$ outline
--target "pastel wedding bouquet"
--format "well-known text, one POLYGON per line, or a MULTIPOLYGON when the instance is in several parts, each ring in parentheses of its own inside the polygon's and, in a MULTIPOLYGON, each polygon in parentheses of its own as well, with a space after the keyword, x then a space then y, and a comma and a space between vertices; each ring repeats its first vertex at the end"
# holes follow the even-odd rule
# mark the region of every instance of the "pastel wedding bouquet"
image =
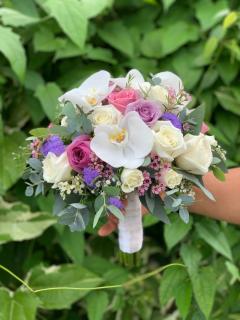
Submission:
POLYGON ((107 70, 97 72, 84 81, 80 87, 71 90, 59 97, 58 113, 54 122, 46 128, 31 129, 29 140, 30 157, 23 177, 27 185, 26 196, 42 194, 47 195, 51 190, 55 197, 53 212, 58 218, 59 223, 69 226, 71 231, 81 231, 86 228, 95 228, 100 221, 105 221, 110 214, 118 218, 118 231, 119 247, 122 252, 131 254, 140 251, 143 242, 142 205, 148 209, 149 213, 157 217, 164 223, 170 223, 169 214, 177 215, 187 224, 189 220, 188 206, 195 201, 194 187, 200 188, 204 194, 214 201, 213 195, 204 187, 202 176, 211 170, 220 179, 224 179, 225 165, 225 153, 214 137, 207 134, 208 129, 204 122, 204 107, 200 106, 194 109, 187 109, 191 97, 184 89, 181 79, 171 72, 161 72, 151 76, 146 81, 138 70, 132 69, 125 77, 113 78, 107 70))

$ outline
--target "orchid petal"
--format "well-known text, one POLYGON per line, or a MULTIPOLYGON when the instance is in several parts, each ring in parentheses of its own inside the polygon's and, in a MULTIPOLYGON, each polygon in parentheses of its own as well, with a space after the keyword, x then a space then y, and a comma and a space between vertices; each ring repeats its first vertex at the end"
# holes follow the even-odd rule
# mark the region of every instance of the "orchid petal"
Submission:
POLYGON ((153 79, 156 78, 160 78, 161 80, 161 81, 160 85, 167 88, 172 88, 174 89, 176 94, 178 94, 180 90, 184 89, 183 88, 183 84, 181 79, 175 74, 171 72, 167 71, 165 72, 161 72, 154 75, 153 79))

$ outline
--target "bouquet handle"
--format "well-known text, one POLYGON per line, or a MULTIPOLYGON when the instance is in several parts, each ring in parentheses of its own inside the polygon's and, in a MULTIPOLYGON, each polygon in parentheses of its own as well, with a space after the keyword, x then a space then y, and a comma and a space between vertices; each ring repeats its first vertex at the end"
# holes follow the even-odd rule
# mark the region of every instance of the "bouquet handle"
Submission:
POLYGON ((138 252, 142 248, 143 240, 143 227, 142 223, 141 204, 137 191, 135 191, 128 194, 128 201, 127 205, 125 209, 125 216, 123 220, 119 222, 118 226, 119 236, 118 241, 119 239, 119 246, 121 251, 125 253, 132 254, 138 252))

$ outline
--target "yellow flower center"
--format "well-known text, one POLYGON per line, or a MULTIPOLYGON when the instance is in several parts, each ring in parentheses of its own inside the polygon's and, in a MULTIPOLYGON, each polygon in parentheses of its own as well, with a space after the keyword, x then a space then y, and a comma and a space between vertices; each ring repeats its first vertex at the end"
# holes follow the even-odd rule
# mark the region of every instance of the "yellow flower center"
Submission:
POLYGON ((126 132, 126 128, 125 130, 124 128, 116 132, 110 134, 109 137, 111 142, 115 142, 120 143, 124 141, 126 136, 127 130, 126 132))
POLYGON ((88 103, 93 106, 97 104, 97 99, 94 97, 88 97, 87 100, 88 103))

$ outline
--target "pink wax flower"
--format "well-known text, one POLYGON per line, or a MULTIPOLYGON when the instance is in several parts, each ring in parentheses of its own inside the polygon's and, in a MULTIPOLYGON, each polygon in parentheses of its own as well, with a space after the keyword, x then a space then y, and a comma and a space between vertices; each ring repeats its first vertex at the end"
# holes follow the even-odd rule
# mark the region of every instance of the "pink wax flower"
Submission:
POLYGON ((206 123, 203 122, 201 129, 201 133, 205 134, 206 133, 209 131, 209 128, 206 123))
POLYGON ((120 112, 124 113, 125 110, 128 104, 135 102, 139 97, 139 95, 137 91, 133 89, 124 89, 122 90, 117 92, 115 91, 109 94, 108 98, 108 102, 116 107, 120 112))
POLYGON ((81 172, 83 168, 87 166, 90 160, 90 156, 91 152, 90 147, 90 137, 87 135, 81 135, 74 139, 72 143, 68 146, 66 150, 70 166, 77 172, 81 172))

